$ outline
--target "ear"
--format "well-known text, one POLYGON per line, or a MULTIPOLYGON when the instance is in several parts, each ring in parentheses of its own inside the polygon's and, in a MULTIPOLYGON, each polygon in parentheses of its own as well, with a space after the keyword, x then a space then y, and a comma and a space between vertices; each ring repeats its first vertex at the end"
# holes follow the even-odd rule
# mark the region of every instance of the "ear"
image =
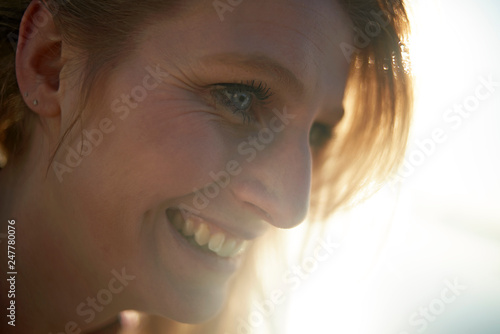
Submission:
POLYGON ((18 84, 25 102, 32 111, 43 117, 56 117, 60 116, 59 89, 59 83, 62 66, 61 51, 62 42, 60 34, 54 23, 52 14, 40 0, 33 0, 25 12, 20 26, 16 57, 16 72, 18 84))

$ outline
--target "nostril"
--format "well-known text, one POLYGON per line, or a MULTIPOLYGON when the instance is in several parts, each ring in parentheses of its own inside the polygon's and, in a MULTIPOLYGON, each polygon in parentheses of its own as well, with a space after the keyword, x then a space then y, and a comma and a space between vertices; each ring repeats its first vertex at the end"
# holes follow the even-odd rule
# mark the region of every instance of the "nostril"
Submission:
POLYGON ((248 202, 244 202, 245 204, 249 206, 249 208, 262 218, 264 220, 271 224, 274 222, 272 217, 268 212, 264 210, 252 203, 248 202))

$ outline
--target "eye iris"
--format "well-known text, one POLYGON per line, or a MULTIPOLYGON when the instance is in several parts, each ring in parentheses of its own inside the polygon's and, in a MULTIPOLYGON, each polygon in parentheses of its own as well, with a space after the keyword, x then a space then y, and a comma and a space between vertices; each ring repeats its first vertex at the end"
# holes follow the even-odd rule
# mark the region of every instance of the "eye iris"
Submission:
POLYGON ((234 92, 226 91, 225 94, 227 98, 231 101, 238 110, 245 110, 249 108, 251 104, 252 100, 252 97, 250 93, 244 92, 234 92))

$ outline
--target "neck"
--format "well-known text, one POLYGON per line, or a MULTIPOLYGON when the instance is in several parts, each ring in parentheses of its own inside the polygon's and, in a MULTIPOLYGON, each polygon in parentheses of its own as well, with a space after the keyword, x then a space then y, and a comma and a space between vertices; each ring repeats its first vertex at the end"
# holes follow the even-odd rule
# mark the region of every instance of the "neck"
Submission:
POLYGON ((38 158, 41 154, 34 154, 37 148, 32 145, 21 159, 10 161, 4 169, 0 170, 0 264, 1 276, 9 278, 0 280, 0 292, 9 294, 7 300, 2 303, 2 320, 0 324, 0 332, 5 333, 15 330, 22 333, 36 332, 41 333, 77 333, 80 328, 82 332, 107 333, 117 333, 117 318, 120 308, 119 296, 104 308, 91 309, 93 297, 105 286, 106 278, 91 275, 82 268, 77 247, 83 245, 73 245, 71 238, 71 222, 63 219, 57 215, 57 211, 49 211, 50 207, 55 208, 46 176, 46 165, 38 158))

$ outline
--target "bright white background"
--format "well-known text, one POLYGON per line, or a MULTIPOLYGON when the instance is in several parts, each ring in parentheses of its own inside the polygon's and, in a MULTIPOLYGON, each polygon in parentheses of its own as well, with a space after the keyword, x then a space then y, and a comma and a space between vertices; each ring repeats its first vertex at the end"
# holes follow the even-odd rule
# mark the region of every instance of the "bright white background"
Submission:
POLYGON ((406 161, 413 155, 413 171, 406 174, 399 193, 392 187, 383 190, 372 199, 354 210, 336 218, 329 234, 343 243, 336 253, 318 266, 314 273, 303 279, 294 294, 288 312, 288 327, 281 333, 398 334, 406 333, 453 334, 500 334, 500 84, 490 97, 480 101, 476 109, 455 128, 443 118, 448 109, 465 102, 481 84, 480 77, 500 83, 500 2, 494 0, 413 0, 411 13, 413 17, 412 60, 417 82, 417 94, 414 126, 406 161), (422 151, 416 143, 428 139, 436 128, 443 129, 446 141, 438 144, 420 160, 422 151), (447 287, 446 280, 463 286, 453 302, 442 302, 441 292, 447 287), (433 307, 429 320, 419 313, 423 307, 433 307))

